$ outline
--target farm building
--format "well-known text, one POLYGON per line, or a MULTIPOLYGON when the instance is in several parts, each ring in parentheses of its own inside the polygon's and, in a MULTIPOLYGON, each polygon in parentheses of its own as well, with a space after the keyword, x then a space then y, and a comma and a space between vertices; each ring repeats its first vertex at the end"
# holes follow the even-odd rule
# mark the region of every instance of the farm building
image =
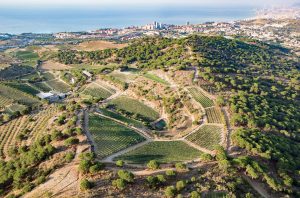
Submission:
POLYGON ((55 102, 61 99, 64 99, 66 96, 66 94, 52 91, 48 92, 41 92, 38 94, 36 94, 36 96, 42 99, 48 100, 50 102, 55 102))

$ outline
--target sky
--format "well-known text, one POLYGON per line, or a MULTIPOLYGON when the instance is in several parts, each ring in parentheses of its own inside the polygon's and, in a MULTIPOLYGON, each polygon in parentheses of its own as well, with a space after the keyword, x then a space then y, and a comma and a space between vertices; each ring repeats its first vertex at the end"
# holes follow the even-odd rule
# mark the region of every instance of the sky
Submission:
POLYGON ((300 0, 0 0, 0 7, 39 7, 43 6, 58 7, 63 7, 67 6, 74 7, 81 7, 79 6, 91 7, 95 6, 100 7, 121 6, 120 5, 134 6, 136 7, 143 6, 167 6, 171 5, 198 6, 250 6, 259 7, 282 6, 288 6, 298 4, 300 0))

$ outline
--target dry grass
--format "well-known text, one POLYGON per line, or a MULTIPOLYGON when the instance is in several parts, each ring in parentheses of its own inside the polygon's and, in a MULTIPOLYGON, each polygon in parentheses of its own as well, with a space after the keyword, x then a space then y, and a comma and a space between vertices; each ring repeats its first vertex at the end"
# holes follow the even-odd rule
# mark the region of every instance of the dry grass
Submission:
POLYGON ((117 49, 122 48, 127 46, 127 44, 117 44, 112 42, 106 41, 86 41, 88 42, 83 42, 76 46, 75 45, 75 49, 79 50, 88 51, 102 50, 106 49, 119 48, 117 49))
POLYGON ((44 70, 66 70, 71 68, 71 67, 64 64, 62 64, 57 62, 51 61, 46 61, 42 64, 41 68, 44 70))

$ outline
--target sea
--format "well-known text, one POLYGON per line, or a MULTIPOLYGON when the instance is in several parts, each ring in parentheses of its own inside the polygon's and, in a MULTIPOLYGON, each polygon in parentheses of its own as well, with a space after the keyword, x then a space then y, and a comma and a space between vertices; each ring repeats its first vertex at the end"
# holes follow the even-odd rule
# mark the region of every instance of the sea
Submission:
POLYGON ((132 26, 139 26, 151 23, 155 21, 165 24, 185 24, 188 22, 191 24, 197 24, 205 22, 218 22, 222 21, 229 22, 249 18, 255 15, 255 7, 217 7, 183 6, 144 7, 115 7, 95 7, 91 8, 87 7, 80 8, 76 7, 66 8, 40 8, 36 7, 32 8, 24 8, 0 7, 0 33, 20 34, 21 33, 48 33, 65 32, 88 31, 103 28, 122 28, 132 26))

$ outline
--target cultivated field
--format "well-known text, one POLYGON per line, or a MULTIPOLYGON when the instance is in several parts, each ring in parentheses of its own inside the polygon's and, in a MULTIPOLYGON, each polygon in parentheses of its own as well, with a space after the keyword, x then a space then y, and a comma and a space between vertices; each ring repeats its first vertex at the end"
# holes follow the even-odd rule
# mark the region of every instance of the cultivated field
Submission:
POLYGON ((59 92, 66 92, 70 91, 70 86, 63 82, 59 80, 52 80, 45 82, 45 83, 54 90, 58 91, 59 92))
POLYGON ((138 164, 142 164, 146 163, 151 160, 156 160, 161 163, 168 163, 181 161, 192 160, 200 157, 201 153, 201 152, 194 148, 181 141, 154 141, 140 147, 136 149, 118 157, 115 160, 121 159, 129 163, 138 164))
POLYGON ((216 145, 220 144, 221 140, 222 127, 213 125, 203 125, 199 130, 186 137, 186 141, 187 140, 199 146, 207 149, 212 150, 214 149, 216 145))
POLYGON ((208 123, 223 123, 222 118, 222 113, 220 109, 216 107, 211 107, 213 108, 209 108, 205 109, 207 117, 208 123))
POLYGON ((206 96, 205 95, 201 90, 195 87, 192 87, 188 88, 188 89, 194 99, 198 102, 205 108, 214 106, 214 104, 212 100, 206 96))
POLYGON ((39 90, 27 84, 23 83, 8 83, 5 85, 7 85, 13 88, 17 89, 21 91, 35 96, 37 94, 40 92, 39 90))
POLYGON ((96 153, 99 158, 103 158, 124 149, 132 145, 136 144, 145 140, 145 138, 139 135, 139 134, 128 128, 109 119, 94 115, 90 113, 89 122, 89 130, 93 137, 94 141, 96 145, 96 153))
POLYGON ((111 92, 111 91, 100 86, 94 83, 90 84, 81 92, 81 95, 85 96, 89 96, 97 98, 105 99, 111 96, 115 92, 111 92))
POLYGON ((71 67, 64 64, 52 61, 46 61, 42 63, 41 68, 41 69, 46 70, 64 70, 71 69, 71 67))
POLYGON ((148 119, 153 121, 159 118, 159 114, 155 110, 148 106, 142 103, 137 100, 123 96, 121 96, 111 101, 110 104, 114 105, 117 109, 119 109, 123 110, 132 114, 137 114, 142 116, 148 119))
POLYGON ((0 94, 1 96, 12 100, 21 104, 28 105, 28 106, 39 105, 40 103, 40 101, 36 98, 35 98, 31 95, 16 89, 10 87, 3 84, 0 84, 0 94))
POLYGON ((83 42, 76 46, 74 48, 78 50, 89 51, 102 50, 106 49, 119 48, 117 49, 122 48, 127 46, 127 44, 119 44, 112 42, 107 41, 103 41, 99 40, 100 41, 91 41, 83 42))
POLYGON ((0 156, 6 155, 9 149, 9 148, 20 145, 22 143, 21 142, 17 140, 17 135, 23 133, 26 138, 28 143, 32 142, 31 141, 31 140, 35 140, 39 137, 40 137, 44 134, 48 133, 47 127, 50 123, 51 118, 53 118, 58 111, 57 107, 53 106, 50 107, 42 111, 37 114, 22 116, 15 119, 1 126, 0 127, 0 156))
POLYGON ((145 77, 156 82, 166 85, 169 85, 169 83, 163 79, 154 74, 150 73, 146 73, 145 75, 144 73, 144 77, 145 77))

